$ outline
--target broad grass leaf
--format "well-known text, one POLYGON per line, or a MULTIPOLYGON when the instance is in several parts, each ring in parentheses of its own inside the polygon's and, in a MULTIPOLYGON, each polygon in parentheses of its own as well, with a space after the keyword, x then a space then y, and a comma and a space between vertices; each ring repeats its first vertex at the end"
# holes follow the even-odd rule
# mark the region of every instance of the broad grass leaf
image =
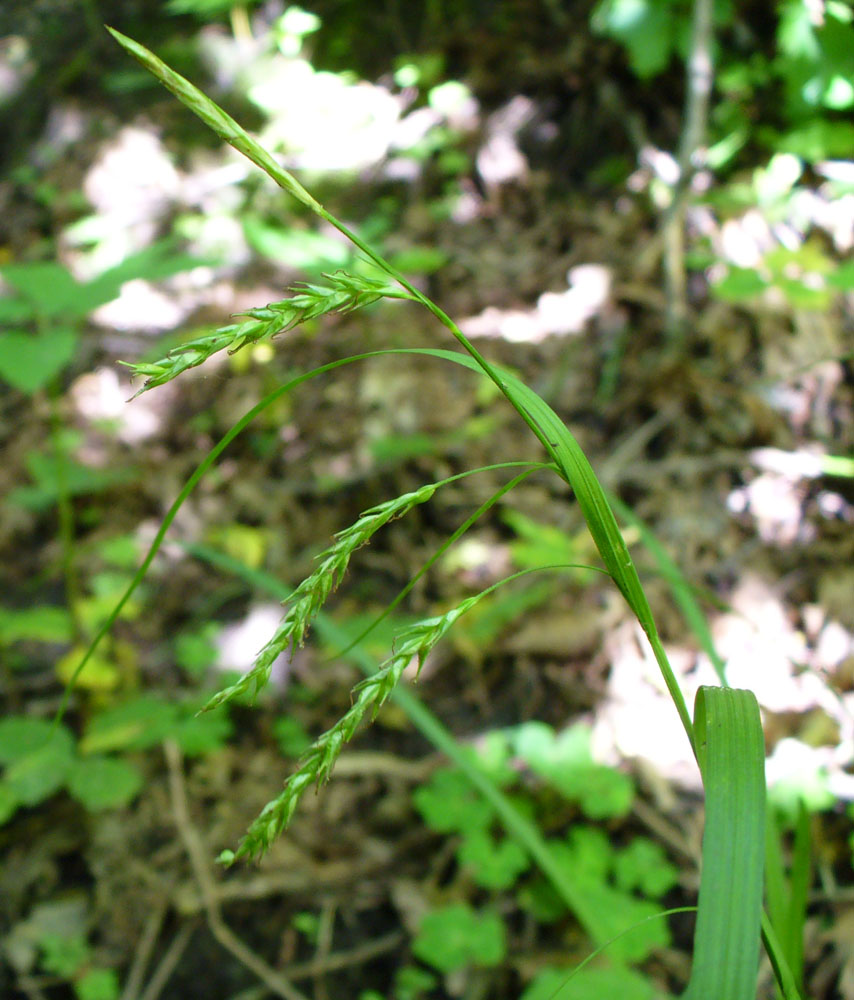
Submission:
POLYGON ((757 701, 751 691, 701 686, 695 701, 695 727, 699 760, 706 796, 706 816, 702 855, 702 871, 691 977, 684 1000, 755 1000, 762 911, 766 809, 764 743, 757 701))

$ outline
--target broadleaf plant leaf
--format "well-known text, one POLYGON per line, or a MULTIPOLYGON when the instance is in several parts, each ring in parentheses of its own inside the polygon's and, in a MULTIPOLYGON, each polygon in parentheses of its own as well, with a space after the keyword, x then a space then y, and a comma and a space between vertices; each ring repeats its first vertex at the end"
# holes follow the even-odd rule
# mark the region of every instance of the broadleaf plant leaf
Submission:
POLYGON ((30 396, 49 383, 73 357, 78 341, 77 335, 72 329, 57 327, 41 333, 31 334, 23 331, 7 330, 0 339, 0 379, 30 396))

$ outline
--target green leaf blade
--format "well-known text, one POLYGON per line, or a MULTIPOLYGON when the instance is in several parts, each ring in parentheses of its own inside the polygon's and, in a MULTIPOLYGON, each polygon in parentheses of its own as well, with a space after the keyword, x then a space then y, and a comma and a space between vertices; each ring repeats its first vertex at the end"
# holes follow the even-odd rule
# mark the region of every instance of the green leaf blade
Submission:
POLYGON ((695 941, 695 956, 691 977, 684 1000, 753 1000, 756 994, 763 887, 766 807, 765 800, 764 744, 758 705, 752 692, 725 688, 700 687, 695 704, 695 720, 698 753, 706 794, 706 821, 703 842, 703 863, 695 941))

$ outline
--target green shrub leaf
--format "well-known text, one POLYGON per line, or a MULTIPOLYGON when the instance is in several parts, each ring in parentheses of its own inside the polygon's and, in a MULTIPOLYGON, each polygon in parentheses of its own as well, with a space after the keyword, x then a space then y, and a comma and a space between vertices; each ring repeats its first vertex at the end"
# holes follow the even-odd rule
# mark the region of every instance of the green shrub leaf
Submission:
POLYGON ((649 980, 631 970, 621 967, 611 968, 584 968, 576 973, 570 968, 548 968, 541 970, 521 995, 520 1000, 606 1000, 613 997, 622 1000, 658 1000, 661 996, 649 980))
POLYGON ((4 780, 0 779, 0 825, 5 824, 14 814, 17 810, 20 804, 18 797, 10 786, 4 780))
POLYGON ((182 719, 175 728, 173 735, 185 755, 192 757, 214 752, 222 748, 231 736, 234 729, 225 709, 220 709, 200 715, 190 715, 182 719))
POLYGON ((466 777, 456 769, 446 768, 435 772, 429 782, 416 789, 413 795, 414 804, 427 824, 434 830, 441 833, 472 831, 488 827, 493 817, 493 810, 475 791, 466 777))
POLYGON ((677 883, 679 872, 677 868, 668 861, 662 847, 656 842, 644 837, 636 837, 628 846, 617 854, 614 865, 615 880, 618 886, 624 890, 639 889, 645 896, 653 898, 660 897, 677 883))
POLYGON ((118 978, 115 970, 103 968, 92 968, 82 975, 75 983, 75 990, 78 1000, 117 1000, 121 992, 118 978))
POLYGON ((5 772, 4 781, 12 794, 21 805, 32 806, 51 796, 64 785, 69 771, 74 761, 74 748, 72 735, 63 727, 55 727, 42 720, 11 719, 6 721, 9 725, 0 734, 0 741, 3 745, 3 755, 6 761, 11 761, 5 772), (15 730, 21 737, 21 743, 16 749, 10 745, 10 738, 15 730))
POLYGON ((457 853, 458 858, 461 863, 471 869, 475 882, 482 887, 499 890, 511 887, 520 875, 530 867, 531 861, 527 854, 515 840, 504 838, 496 838, 486 830, 482 829, 467 833, 457 853))
POLYGON ((66 608, 45 605, 25 608, 0 608, 0 644, 8 644, 24 640, 49 643, 64 643, 70 639, 73 631, 71 615, 66 608))
POLYGON ((157 744, 166 738, 173 735, 178 715, 178 706, 166 703, 153 696, 145 695, 108 709, 93 717, 80 744, 81 752, 85 754, 119 750, 141 750, 157 744))
POLYGON ((94 757, 75 761, 68 775, 67 783, 70 794, 89 811, 98 811, 106 809, 122 807, 132 801, 142 787, 143 779, 138 769, 129 761, 107 757, 94 757))
POLYGON ((64 726, 57 727, 46 720, 21 716, 14 716, 0 721, 0 764, 11 764, 52 743, 59 742, 71 747, 73 743, 71 735, 64 726))

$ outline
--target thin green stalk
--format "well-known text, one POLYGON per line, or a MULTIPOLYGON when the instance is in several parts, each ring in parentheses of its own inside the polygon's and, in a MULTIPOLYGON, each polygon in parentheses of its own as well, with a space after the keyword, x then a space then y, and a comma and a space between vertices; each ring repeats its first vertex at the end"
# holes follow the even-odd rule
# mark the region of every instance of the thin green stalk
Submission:
POLYGON ((798 987, 797 981, 788 963, 785 953, 767 913, 762 912, 761 933, 763 945, 772 965, 777 983, 785 1000, 806 1000, 798 987))
POLYGON ((804 931, 810 875, 810 838, 809 815, 801 801, 795 823, 795 833, 788 875, 784 865, 782 844, 783 832, 774 812, 769 806, 766 842, 766 890, 767 912, 791 971, 793 979, 800 990, 803 979, 804 931))
POLYGON ((75 540, 74 511, 68 483, 68 456, 63 436, 63 426, 57 395, 51 391, 50 401, 51 417, 51 443, 55 460, 58 520, 62 568, 65 590, 65 597, 70 616, 74 642, 80 642, 85 634, 80 617, 81 595, 75 559, 75 540))
MULTIPOLYGON (((554 468, 549 464, 537 463, 512 479, 496 491, 451 534, 391 601, 380 615, 365 628, 347 647, 336 654, 341 657, 347 656, 351 649, 362 644, 375 628, 393 612, 411 591, 416 584, 457 540, 499 500, 535 471, 554 468)), ((523 463, 501 463, 501 464, 468 471, 444 481, 445 484, 476 472, 514 466, 523 463)))

